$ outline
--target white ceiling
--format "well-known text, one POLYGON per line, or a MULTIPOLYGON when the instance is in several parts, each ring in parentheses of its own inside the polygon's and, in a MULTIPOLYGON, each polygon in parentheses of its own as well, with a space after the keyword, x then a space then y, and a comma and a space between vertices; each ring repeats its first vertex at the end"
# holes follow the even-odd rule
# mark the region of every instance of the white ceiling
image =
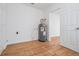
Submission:
POLYGON ((29 3, 25 3, 26 5, 34 7, 42 10, 46 10, 48 8, 53 4, 51 3, 33 3, 35 4, 29 3))

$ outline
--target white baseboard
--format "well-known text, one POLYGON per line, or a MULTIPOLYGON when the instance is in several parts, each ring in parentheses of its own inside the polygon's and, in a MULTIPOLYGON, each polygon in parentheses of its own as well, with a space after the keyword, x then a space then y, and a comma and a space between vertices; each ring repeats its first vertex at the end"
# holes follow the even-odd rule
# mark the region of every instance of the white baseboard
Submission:
POLYGON ((20 43, 27 42, 35 40, 38 40, 36 39, 28 39, 30 40, 25 40, 13 42, 7 44, 7 45, 11 45, 20 43))

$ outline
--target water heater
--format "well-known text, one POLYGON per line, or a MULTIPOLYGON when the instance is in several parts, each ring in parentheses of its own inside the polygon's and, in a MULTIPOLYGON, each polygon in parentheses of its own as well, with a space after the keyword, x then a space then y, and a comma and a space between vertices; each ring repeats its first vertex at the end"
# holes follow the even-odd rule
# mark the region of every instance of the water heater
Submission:
POLYGON ((42 42, 48 41, 47 40, 47 27, 45 23, 45 20, 42 19, 42 21, 39 25, 38 28, 39 26, 38 35, 38 40, 42 42))

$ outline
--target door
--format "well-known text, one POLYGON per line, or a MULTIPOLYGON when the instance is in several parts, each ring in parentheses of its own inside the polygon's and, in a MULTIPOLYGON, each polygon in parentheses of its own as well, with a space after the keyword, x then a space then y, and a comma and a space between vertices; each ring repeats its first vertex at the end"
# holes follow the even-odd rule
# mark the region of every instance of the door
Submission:
POLYGON ((75 39, 77 39, 76 43, 77 41, 77 46, 76 51, 78 51, 79 53, 79 12, 77 10, 76 15, 76 26, 75 31, 76 29, 76 34, 77 38, 75 39))
POLYGON ((63 12, 60 17, 61 19, 60 24, 61 22, 60 29, 61 34, 60 32, 61 36, 60 38, 62 39, 60 39, 61 45, 62 45, 75 51, 77 51, 78 46, 77 48, 78 45, 77 44, 76 34, 77 36, 76 32, 77 33, 75 29, 76 27, 76 12, 72 12, 72 10, 67 10, 63 12))

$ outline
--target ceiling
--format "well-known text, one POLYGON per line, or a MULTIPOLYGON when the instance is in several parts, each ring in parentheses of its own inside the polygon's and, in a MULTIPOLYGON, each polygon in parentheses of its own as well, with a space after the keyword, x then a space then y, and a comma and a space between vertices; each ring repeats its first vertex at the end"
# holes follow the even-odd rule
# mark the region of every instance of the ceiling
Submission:
POLYGON ((25 3, 26 5, 34 7, 42 10, 46 10, 48 8, 53 4, 51 3, 25 3))

